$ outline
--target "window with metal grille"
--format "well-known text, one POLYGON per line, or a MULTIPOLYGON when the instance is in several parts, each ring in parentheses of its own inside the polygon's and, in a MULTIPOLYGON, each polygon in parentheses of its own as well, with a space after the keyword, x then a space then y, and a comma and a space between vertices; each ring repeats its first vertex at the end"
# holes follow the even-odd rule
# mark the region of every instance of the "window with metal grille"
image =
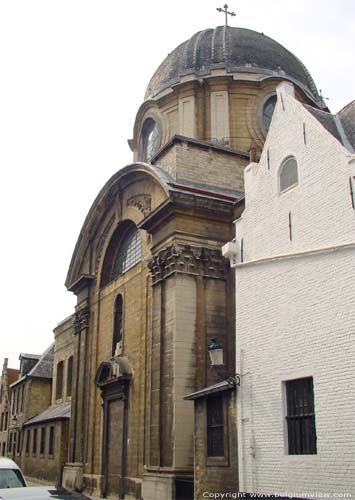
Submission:
POLYGON ((224 447, 224 414, 223 397, 218 394, 217 395, 209 396, 206 403, 207 405, 207 457, 224 457, 225 452, 224 447))
POLYGON ((54 426, 50 426, 49 433, 49 446, 48 451, 49 455, 53 455, 54 454, 55 440, 55 428, 54 426))
POLYGON ((40 454, 43 455, 45 454, 45 443, 46 431, 45 427, 42 427, 41 429, 40 446, 40 454))
POLYGON ((298 183, 298 168, 296 159, 293 157, 287 157, 283 162, 280 168, 279 175, 279 187, 281 193, 297 185, 298 183))
POLYGON ((316 454, 317 450, 314 400, 313 381, 313 377, 309 377, 301 379, 286 381, 287 414, 286 419, 287 423, 288 441, 288 454, 316 454))
POLYGON ((141 240, 138 229, 134 226, 131 226, 126 232, 123 240, 119 246, 117 254, 113 265, 111 278, 114 279, 122 275, 140 261, 142 255, 141 240))

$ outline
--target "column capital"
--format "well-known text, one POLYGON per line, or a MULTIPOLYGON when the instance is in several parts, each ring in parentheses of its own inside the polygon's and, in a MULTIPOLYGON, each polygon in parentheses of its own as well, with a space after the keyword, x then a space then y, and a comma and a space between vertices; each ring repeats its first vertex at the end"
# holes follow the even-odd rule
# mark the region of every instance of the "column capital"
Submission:
POLYGON ((149 269, 152 274, 153 280, 153 285, 173 274, 180 273, 219 279, 225 279, 226 272, 229 268, 229 263, 222 255, 221 250, 204 247, 199 247, 186 244, 181 244, 175 243, 162 250, 152 258, 148 265, 149 269))

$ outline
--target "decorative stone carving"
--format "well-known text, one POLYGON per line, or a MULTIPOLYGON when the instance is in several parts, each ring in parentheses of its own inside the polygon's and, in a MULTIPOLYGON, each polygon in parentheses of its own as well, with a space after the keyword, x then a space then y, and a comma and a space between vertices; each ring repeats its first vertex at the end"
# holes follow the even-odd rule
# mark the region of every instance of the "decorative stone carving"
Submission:
POLYGON ((230 268, 227 260, 223 258, 221 251, 204 247, 195 247, 190 245, 174 244, 159 252, 149 263, 149 268, 152 274, 154 284, 164 279, 170 275, 176 273, 190 274, 219 279, 224 279, 226 271, 230 268))
POLYGON ((78 334, 84 329, 88 328, 89 322, 89 307, 85 306, 79 310, 75 313, 74 324, 74 328, 76 336, 78 334))
POLYGON ((127 202, 127 207, 132 206, 138 208, 144 216, 145 218, 151 211, 151 196, 146 194, 139 194, 128 199, 127 202))

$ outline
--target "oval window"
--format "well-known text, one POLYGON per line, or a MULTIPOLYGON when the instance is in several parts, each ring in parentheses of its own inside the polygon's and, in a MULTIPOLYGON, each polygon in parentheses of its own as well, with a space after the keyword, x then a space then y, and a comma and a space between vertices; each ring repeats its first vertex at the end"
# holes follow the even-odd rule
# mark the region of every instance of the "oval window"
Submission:
POLYGON ((272 95, 274 96, 269 97, 265 103, 263 107, 263 112, 262 116, 263 126, 266 132, 267 133, 269 129, 276 104, 277 100, 277 95, 272 95))

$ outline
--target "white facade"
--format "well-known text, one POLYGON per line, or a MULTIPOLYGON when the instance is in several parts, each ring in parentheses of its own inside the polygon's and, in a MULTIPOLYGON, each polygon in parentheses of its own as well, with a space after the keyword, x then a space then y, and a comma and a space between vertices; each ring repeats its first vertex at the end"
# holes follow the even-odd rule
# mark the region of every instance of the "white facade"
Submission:
POLYGON ((245 492, 274 493, 307 498, 342 494, 355 496, 355 214, 351 197, 349 178, 355 175, 355 155, 347 149, 294 97, 291 84, 281 84, 278 90, 278 101, 260 162, 250 164, 245 171, 246 209, 236 224, 236 242, 239 249, 236 266, 236 322, 237 372, 241 373, 241 385, 238 391, 238 426, 240 491, 245 492), (286 418, 286 381, 313 377, 315 422, 317 439, 316 454, 290 454, 286 418), (283 160, 291 155, 296 158, 298 166, 298 184, 281 194, 279 186, 279 170, 283 160))

